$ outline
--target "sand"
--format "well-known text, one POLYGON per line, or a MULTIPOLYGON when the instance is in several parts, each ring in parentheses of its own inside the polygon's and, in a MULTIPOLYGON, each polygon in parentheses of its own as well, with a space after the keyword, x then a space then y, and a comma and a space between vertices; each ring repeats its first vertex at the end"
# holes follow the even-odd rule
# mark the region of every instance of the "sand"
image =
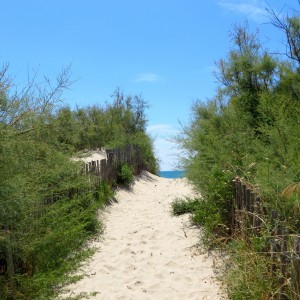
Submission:
POLYGON ((185 179, 169 179, 161 178, 145 172, 135 182, 131 190, 119 190, 116 195, 117 202, 107 208, 100 216, 105 222, 105 233, 92 243, 99 248, 92 258, 81 269, 86 275, 82 280, 68 287, 61 298, 74 297, 82 293, 92 294, 91 299, 103 299, 107 300, 128 299, 182 300, 205 299, 226 299, 222 290, 221 283, 217 280, 214 266, 214 258, 206 253, 200 252, 197 246, 199 242, 200 229, 190 226, 187 215, 179 217, 172 216, 170 212, 170 204, 175 198, 193 195, 193 190, 185 179))
POLYGON ((99 150, 91 151, 87 151, 81 154, 80 157, 75 157, 71 159, 74 161, 82 161, 86 163, 93 161, 97 161, 97 160, 101 161, 103 159, 107 159, 107 155, 105 150, 97 149, 99 150))

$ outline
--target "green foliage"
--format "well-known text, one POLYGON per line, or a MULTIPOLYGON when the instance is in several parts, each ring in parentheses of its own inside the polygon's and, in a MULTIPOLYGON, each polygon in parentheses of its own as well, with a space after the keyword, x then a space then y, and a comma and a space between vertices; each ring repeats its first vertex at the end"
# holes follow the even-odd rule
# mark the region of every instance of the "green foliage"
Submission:
POLYGON ((213 233, 221 235, 226 235, 226 227, 224 228, 223 222, 221 217, 222 215, 221 209, 216 203, 212 203, 211 201, 204 200, 200 202, 198 207, 191 217, 191 219, 192 223, 198 225, 202 225, 204 229, 207 236, 213 233))
POLYGON ((171 204, 171 210, 173 215, 177 216, 188 213, 191 214, 190 219, 192 224, 197 225, 203 226, 205 236, 205 240, 209 240, 212 236, 212 233, 220 235, 228 235, 228 229, 223 225, 222 214, 222 207, 215 202, 209 201, 205 199, 194 199, 187 198, 183 199, 178 199, 174 200, 171 204))
POLYGON ((100 181, 97 190, 95 194, 96 199, 99 201, 99 205, 103 208, 106 204, 108 204, 110 200, 114 197, 114 192, 110 185, 106 182, 104 181, 100 181))
MULTIPOLYGON (((137 137, 140 135, 146 135, 146 123, 145 110, 148 106, 146 102, 139 96, 125 96, 121 90, 117 89, 116 90, 113 95, 113 100, 111 104, 106 104, 106 107, 95 106, 84 108, 76 108, 78 109, 71 113, 74 120, 72 128, 78 128, 77 133, 78 137, 74 138, 67 143, 74 146, 78 150, 82 150, 86 148, 102 148, 100 147, 116 148, 123 147, 129 144, 137 144, 144 143, 137 137)), ((63 132, 65 132, 67 128, 62 128, 63 132)), ((76 136, 76 132, 70 135, 76 136)))
POLYGON ((154 154, 153 139, 144 132, 136 132, 132 138, 131 143, 138 146, 143 156, 144 165, 144 169, 148 171, 153 174, 158 174, 159 168, 157 159, 154 154))
POLYGON ((146 132, 146 126, 147 122, 145 114, 145 110, 148 106, 146 102, 139 96, 126 96, 118 89, 114 92, 112 103, 101 106, 97 105, 84 108, 78 108, 73 111, 68 107, 62 107, 54 112, 38 118, 35 122, 35 130, 29 133, 34 139, 51 145, 65 153, 75 153, 84 149, 109 148, 122 148, 130 144, 138 146, 143 154, 144 168, 155 174, 158 172, 158 165, 157 160, 154 154, 152 138, 146 132))
POLYGON ((81 248, 80 251, 77 251, 60 262, 59 266, 45 272, 37 272, 32 276, 16 276, 16 280, 18 284, 18 288, 16 298, 19 299, 55 299, 59 291, 59 287, 63 285, 78 281, 82 276, 70 275, 65 274, 70 274, 78 269, 83 261, 89 258, 95 251, 95 249, 91 249, 81 248))
POLYGON ((274 292, 280 287, 276 285, 275 277, 272 274, 270 261, 266 257, 250 247, 245 242, 241 241, 239 242, 235 242, 230 245, 230 251, 231 255, 226 272, 225 281, 230 299, 237 300, 250 299, 272 299, 275 294, 274 292))
MULTIPOLYGON (((103 107, 97 106, 72 110, 68 107, 59 107, 61 93, 70 84, 68 70, 64 70, 57 78, 57 85, 52 88, 49 80, 44 88, 30 81, 23 94, 11 92, 13 84, 6 75, 7 67, 5 66, 0 75, 0 163, 1 174, 0 179, 0 226, 5 229, 0 231, 0 258, 7 263, 11 258, 10 273, 5 276, 0 275, 0 298, 7 299, 13 294, 15 299, 50 299, 55 297, 61 285, 76 279, 76 276, 67 275, 77 267, 81 261, 93 253, 84 246, 95 233, 102 231, 102 225, 98 217, 97 211, 109 202, 114 194, 110 185, 102 181, 96 186, 92 177, 84 175, 81 164, 70 159, 77 151, 87 148, 97 148, 113 145, 123 146, 129 143, 140 145, 145 154, 144 165, 150 169, 157 164, 152 147, 152 141, 145 131, 146 122, 144 109, 148 106, 141 97, 126 97, 117 89, 114 102, 103 107)), ((131 166, 124 164, 119 168, 119 181, 125 184, 130 184, 134 178, 131 166)))
POLYGON ((199 206, 201 205, 200 202, 202 200, 196 199, 184 198, 186 199, 176 199, 172 202, 171 206, 172 210, 172 214, 176 216, 188 213, 192 213, 196 211, 199 206))
POLYGON ((134 180, 133 171, 132 167, 125 163, 123 164, 119 164, 117 167, 117 184, 126 185, 124 186, 129 186, 133 181, 134 180))
MULTIPOLYGON (((187 176, 199 190, 203 197, 191 218, 194 223, 204 226, 206 237, 227 241, 230 234, 233 190, 231 182, 237 176, 255 185, 259 188, 264 206, 277 210, 290 233, 299 233, 299 201, 300 155, 300 124, 299 120, 300 110, 300 81, 299 68, 300 58, 298 49, 299 39, 299 15, 282 19, 270 9, 274 25, 285 32, 287 39, 287 59, 276 57, 262 47, 257 34, 250 33, 246 25, 234 27, 232 35, 233 46, 227 57, 218 63, 219 70, 216 74, 219 84, 218 92, 213 98, 205 102, 196 101, 192 108, 193 117, 190 124, 184 127, 181 135, 177 136, 177 140, 188 154, 182 161, 187 176)), ((233 299, 268 299, 274 296, 278 288, 278 278, 271 278, 269 260, 263 253, 263 240, 267 238, 262 231, 261 235, 262 241, 253 238, 234 242, 230 249, 232 256, 230 263, 233 267, 227 274, 227 282, 230 295, 233 299)), ((186 203, 180 203, 178 210, 183 209, 186 203)))
POLYGON ((197 186, 205 199, 214 203, 221 209, 221 220, 225 225, 229 221, 230 207, 229 203, 232 196, 231 180, 236 176, 240 176, 246 180, 259 185, 263 194, 274 208, 283 211, 283 207, 278 200, 280 191, 293 182, 298 182, 300 159, 299 161, 300 129, 298 119, 300 111, 300 105, 295 82, 299 82, 299 74, 294 72, 287 63, 277 62, 264 52, 260 52, 254 36, 247 33, 245 28, 235 29, 235 38, 237 49, 232 51, 227 62, 220 63, 220 77, 221 86, 217 96, 206 103, 196 102, 193 107, 193 113, 194 117, 190 125, 183 129, 183 134, 176 139, 190 155, 182 162, 187 171, 187 175, 197 186), (253 73, 246 75, 244 59, 245 58, 252 66, 246 71, 253 73), (250 101, 250 106, 244 101, 250 101), (280 81, 277 74, 281 74, 280 81), (256 110, 251 109, 253 104, 256 110), (243 82, 248 79, 248 83, 243 82))
MULTIPOLYGON (((19 150, 19 158, 16 163, 21 165, 19 173, 13 177, 14 182, 2 186, 1 219, 13 229, 10 234, 9 239, 0 239, 0 248, 6 248, 8 244, 12 246, 15 265, 15 279, 18 283, 18 299, 36 298, 53 293, 52 287, 65 277, 64 272, 71 269, 67 262, 74 264, 73 258, 81 256, 80 249, 87 239, 101 229, 96 213, 102 202, 95 198, 87 179, 80 175, 77 164, 72 163, 69 158, 53 149, 38 143, 31 146, 24 142, 19 150), (35 158, 35 162, 24 167, 23 163, 28 163, 33 154, 35 158), (13 207, 10 200, 13 196, 13 207)), ((99 187, 103 195, 107 196, 107 191, 99 187)))

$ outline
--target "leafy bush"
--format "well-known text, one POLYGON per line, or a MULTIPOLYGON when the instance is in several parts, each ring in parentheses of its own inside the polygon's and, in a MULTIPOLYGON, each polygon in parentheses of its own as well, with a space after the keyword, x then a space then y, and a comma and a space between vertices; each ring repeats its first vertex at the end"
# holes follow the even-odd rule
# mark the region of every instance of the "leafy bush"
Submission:
POLYGON ((200 205, 200 201, 202 200, 196 199, 184 198, 186 199, 176 199, 171 203, 172 213, 172 214, 176 216, 188 213, 194 213, 200 205))
MULTIPOLYGON (((74 269, 82 259, 87 257, 92 251, 84 249, 89 238, 103 228, 96 212, 105 205, 113 195, 112 187, 102 181, 97 187, 91 182, 97 182, 93 178, 84 175, 80 163, 73 162, 70 157, 79 150, 87 148, 98 148, 114 144, 124 145, 128 143, 141 144, 147 152, 145 159, 145 166, 155 165, 151 139, 146 133, 146 120, 144 111, 147 105, 140 97, 125 97, 119 90, 115 93, 113 103, 103 107, 80 108, 73 112, 69 107, 58 107, 63 90, 70 85, 68 70, 64 70, 57 78, 57 85, 49 84, 43 87, 31 82, 28 87, 22 89, 25 93, 16 95, 11 89, 14 85, 6 73, 6 66, 0 73, 0 167, 1 171, 0 182, 0 226, 6 229, 0 231, 0 254, 1 266, 10 260, 10 274, 0 275, 0 298, 7 299, 12 295, 17 299, 50 299, 55 296, 58 286, 71 279, 66 274, 74 269)), ((129 165, 121 165, 118 171, 118 181, 123 184, 130 184, 133 179, 133 171, 129 165)))
POLYGON ((99 204, 102 209, 106 204, 108 204, 110 200, 114 197, 114 192, 110 185, 106 182, 104 181, 100 181, 100 182, 97 189, 95 194, 95 198, 100 202, 99 204))
POLYGON ((131 184, 133 182, 134 178, 133 171, 132 167, 125 163, 123 164, 119 164, 119 166, 117 168, 117 184, 119 184, 127 186, 131 184))
POLYGON ((230 220, 232 189, 231 180, 237 176, 245 180, 258 185, 264 198, 273 208, 278 210, 288 218, 289 200, 281 201, 280 192, 290 185, 299 181, 299 164, 300 126, 298 121, 300 110, 298 90, 295 86, 295 82, 299 82, 300 77, 293 65, 287 62, 280 62, 274 58, 262 48, 257 35, 251 34, 246 26, 235 26, 232 34, 234 43, 226 60, 220 60, 217 76, 220 84, 217 95, 204 103, 198 100, 192 108, 193 116, 191 123, 183 129, 183 133, 177 137, 177 140, 188 154, 182 163, 188 177, 200 191, 209 206, 218 208, 219 221, 226 226, 230 220))
POLYGON ((227 266, 224 277, 230 299, 236 300, 253 299, 272 299, 279 289, 278 283, 272 273, 272 270, 270 262, 267 257, 258 252, 242 240, 238 242, 234 242, 230 245, 228 250, 230 251, 231 255, 227 262, 227 266))
MULTIPOLYGON (((194 224, 198 225, 202 225, 207 233, 217 233, 217 230, 220 230, 220 228, 224 229, 224 227, 221 216, 220 209, 216 204, 210 201, 204 200, 200 202, 199 203, 199 204, 196 211, 192 214, 191 219, 194 224)), ((222 232, 218 232, 218 234, 223 234, 224 236, 224 230, 220 231, 222 232)))
POLYGON ((221 215, 220 206, 215 202, 209 201, 205 199, 194 199, 186 198, 184 199, 178 199, 174 200, 171 204, 172 212, 173 215, 177 216, 188 213, 191 214, 190 219, 192 224, 197 225, 203 226, 206 240, 214 234, 223 235, 226 233, 227 236, 229 232, 227 228, 223 223, 221 215))
MULTIPOLYGON (((279 212, 290 233, 299 234, 299 206, 300 124, 299 120, 300 110, 300 78, 299 71, 300 57, 293 52, 299 43, 299 36, 294 33, 299 31, 299 12, 294 11, 292 16, 277 15, 270 7, 269 10, 272 23, 286 34, 287 50, 287 59, 276 57, 261 45, 258 35, 250 32, 246 24, 233 27, 232 36, 233 44, 226 58, 219 61, 216 75, 219 85, 216 96, 204 102, 196 101, 192 108, 193 117, 190 124, 184 127, 181 134, 176 139, 187 154, 181 162, 188 177, 199 190, 203 197, 197 209, 192 215, 193 222, 203 225, 207 233, 216 238, 230 235, 231 215, 233 191, 231 182, 237 176, 259 188, 263 205, 279 212)), ((276 280, 269 274, 268 257, 261 254, 262 249, 257 249, 259 243, 241 236, 232 249, 233 260, 231 264, 235 267, 229 275, 228 288, 233 299, 266 299, 273 298, 278 288, 279 275, 273 274, 276 280)), ((262 231, 262 239, 267 238, 262 231)))

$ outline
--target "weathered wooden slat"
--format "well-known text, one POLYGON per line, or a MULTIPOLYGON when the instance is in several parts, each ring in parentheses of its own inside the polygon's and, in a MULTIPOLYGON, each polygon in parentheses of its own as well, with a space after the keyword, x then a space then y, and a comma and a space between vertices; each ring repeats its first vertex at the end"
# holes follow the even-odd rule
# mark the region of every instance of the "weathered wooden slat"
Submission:
POLYGON ((279 298, 280 300, 284 300, 288 299, 287 292, 286 294, 287 288, 287 279, 288 281, 287 274, 288 254, 288 239, 287 232, 285 228, 282 228, 281 233, 281 244, 280 263, 280 270, 281 276, 279 282, 281 286, 279 293, 279 298))
POLYGON ((16 289, 15 282, 15 278, 14 280, 15 272, 14 262, 13 249, 11 243, 11 237, 10 239, 11 234, 10 230, 9 225, 5 224, 4 227, 5 234, 7 235, 6 248, 6 259, 7 269, 6 271, 9 282, 9 290, 7 295, 8 297, 8 299, 15 299, 15 287, 16 289))
POLYGON ((292 263, 292 273, 291 277, 292 285, 294 292, 296 296, 295 299, 300 299, 300 236, 296 236, 294 240, 294 245, 292 263))
POLYGON ((253 229, 256 235, 259 231, 260 225, 261 225, 260 212, 260 198, 259 196, 255 196, 254 201, 253 214, 254 212, 253 223, 253 229))

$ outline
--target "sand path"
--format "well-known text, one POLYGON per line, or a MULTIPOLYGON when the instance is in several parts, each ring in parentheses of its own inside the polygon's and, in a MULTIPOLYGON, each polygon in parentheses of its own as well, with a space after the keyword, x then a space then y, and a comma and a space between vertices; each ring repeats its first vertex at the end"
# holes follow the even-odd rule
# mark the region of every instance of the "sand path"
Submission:
POLYGON ((214 277, 213 258, 205 254, 200 254, 195 245, 199 240, 199 228, 188 228, 188 216, 174 217, 170 215, 170 203, 177 197, 192 195, 192 190, 185 179, 170 179, 160 178, 145 172, 135 183, 131 191, 122 190, 118 191, 116 198, 118 202, 107 208, 103 214, 106 226, 105 232, 95 244, 100 249, 82 269, 88 275, 75 284, 69 287, 69 291, 65 295, 73 297, 81 293, 99 292, 90 299, 103 299, 107 300, 128 299, 140 300, 147 299, 163 300, 208 299, 223 299, 220 284, 214 277))

